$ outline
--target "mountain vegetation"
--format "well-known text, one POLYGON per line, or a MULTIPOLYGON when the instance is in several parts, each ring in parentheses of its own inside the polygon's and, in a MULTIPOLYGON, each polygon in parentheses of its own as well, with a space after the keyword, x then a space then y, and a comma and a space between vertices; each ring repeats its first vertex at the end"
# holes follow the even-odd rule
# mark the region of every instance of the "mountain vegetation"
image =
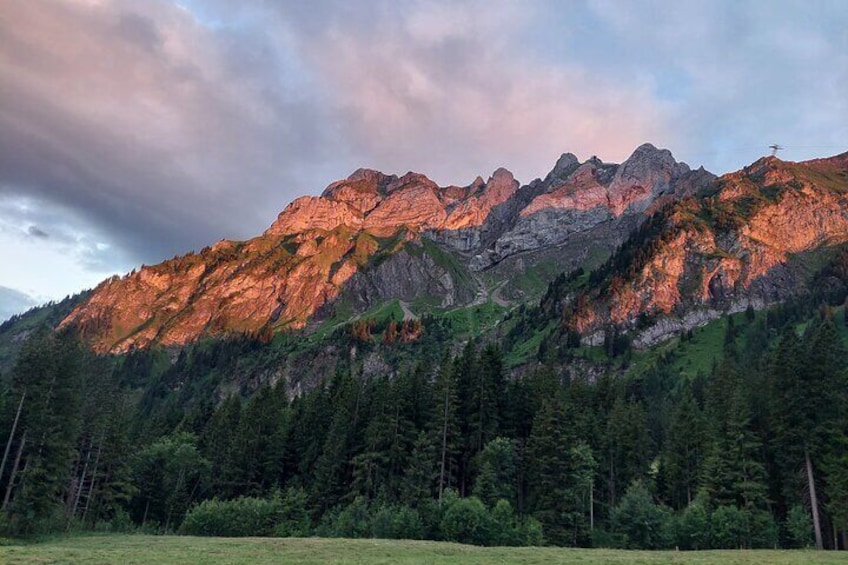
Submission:
POLYGON ((645 145, 621 166, 563 156, 547 178, 522 187, 503 169, 466 187, 438 187, 420 175, 390 176, 364 170, 290 206, 264 235, 249 242, 229 242, 106 282, 90 294, 35 311, 0 326, 1 530, 12 536, 83 528, 177 532, 197 535, 367 537, 441 540, 484 545, 597 546, 636 549, 845 548, 848 529, 848 403, 848 155, 793 165, 769 158, 720 179, 675 162, 669 153, 645 145))

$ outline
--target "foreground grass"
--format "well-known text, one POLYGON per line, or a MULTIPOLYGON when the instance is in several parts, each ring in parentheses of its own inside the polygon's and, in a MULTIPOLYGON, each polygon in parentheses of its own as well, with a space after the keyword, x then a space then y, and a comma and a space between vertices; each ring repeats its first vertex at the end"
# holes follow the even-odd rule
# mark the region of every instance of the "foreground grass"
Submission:
POLYGON ((486 548, 446 543, 417 541, 324 539, 316 538, 211 538, 172 536, 113 535, 85 536, 57 538, 41 542, 0 546, 0 563, 11 564, 81 563, 86 564, 185 564, 271 564, 419 564, 539 564, 546 563, 591 565, 601 564, 760 565, 848 564, 848 552, 782 551, 764 551, 653 552, 594 549, 533 548, 486 548))

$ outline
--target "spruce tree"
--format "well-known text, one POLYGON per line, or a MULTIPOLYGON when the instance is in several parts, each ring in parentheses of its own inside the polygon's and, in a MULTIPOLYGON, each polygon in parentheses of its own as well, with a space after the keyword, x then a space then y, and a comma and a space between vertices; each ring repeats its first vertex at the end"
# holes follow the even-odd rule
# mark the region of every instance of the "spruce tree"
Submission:
POLYGON ((690 391, 687 389, 674 411, 662 455, 662 468, 668 491, 668 498, 675 509, 685 508, 692 503, 699 483, 701 466, 706 454, 707 433, 703 416, 690 391))

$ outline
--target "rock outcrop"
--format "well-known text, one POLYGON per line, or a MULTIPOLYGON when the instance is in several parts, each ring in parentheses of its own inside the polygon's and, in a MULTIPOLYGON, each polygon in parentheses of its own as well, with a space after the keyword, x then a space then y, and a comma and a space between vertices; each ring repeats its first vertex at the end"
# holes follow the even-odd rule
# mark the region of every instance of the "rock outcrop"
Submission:
POLYGON ((743 309, 749 304, 758 306, 778 302, 804 291, 810 272, 804 261, 805 254, 848 242, 848 160, 845 154, 829 159, 790 164, 773 157, 764 158, 738 172, 721 177, 707 196, 682 198, 664 210, 658 218, 664 225, 633 245, 643 251, 624 268, 611 269, 604 286, 581 298, 580 305, 567 322, 586 336, 607 325, 634 328, 639 317, 662 318, 637 339, 637 343, 651 344, 666 336, 657 328, 678 331, 689 323, 704 323, 723 312, 743 309))
POLYGON ((279 330, 312 327, 314 321, 357 315, 382 302, 394 299, 449 308, 472 303, 487 295, 475 270, 488 270, 487 278, 496 285, 501 300, 531 298, 509 284, 545 261, 547 281, 557 273, 598 264, 642 225, 653 230, 625 272, 610 271, 607 280, 573 308, 568 323, 587 336, 610 324, 631 328, 639 315, 665 316, 662 327, 677 328, 676 320, 701 320, 692 309, 727 310, 752 302, 765 304, 789 297, 803 284, 803 270, 794 266, 793 257, 848 239, 848 155, 795 164, 768 157, 721 179, 676 161, 669 151, 645 143, 620 165, 605 163, 594 157, 581 164, 573 154, 563 154, 547 176, 521 187, 508 170, 498 169, 485 182, 480 176, 469 185, 441 187, 423 175, 411 172, 399 177, 363 168, 327 187, 321 196, 306 196, 291 202, 263 234, 246 242, 223 241, 201 251, 105 281, 61 323, 76 326, 98 351, 123 351, 155 342, 176 347, 204 336, 248 332, 263 336, 279 330))
POLYGON ((595 157, 581 164, 572 154, 564 154, 544 180, 531 185, 534 190, 533 198, 518 210, 510 225, 486 248, 477 250, 477 255, 471 264, 474 269, 482 270, 515 254, 563 244, 574 234, 588 231, 604 223, 619 224, 617 235, 604 245, 610 252, 625 239, 634 223, 638 224, 652 205, 660 199, 696 192, 708 186, 716 177, 700 169, 694 172, 684 163, 678 163, 668 150, 655 148, 652 144, 643 144, 621 165, 604 163, 595 157))
POLYGON ((457 269, 448 269, 422 251, 415 255, 405 252, 405 245, 420 238, 421 230, 453 228, 469 229, 483 224, 491 208, 504 202, 519 186, 507 170, 499 168, 486 183, 479 179, 467 187, 440 187, 422 174, 408 173, 400 178, 361 168, 345 180, 330 184, 321 197, 307 196, 294 200, 262 235, 247 242, 223 241, 200 252, 141 269, 121 278, 112 278, 98 286, 90 298, 61 323, 76 326, 98 351, 122 351, 156 342, 168 346, 182 345, 202 336, 244 332, 261 333, 304 327, 316 314, 324 313, 347 287, 357 314, 379 301, 393 299, 412 300, 421 294, 433 297, 446 307, 469 302, 475 297, 468 285, 455 280, 457 269))

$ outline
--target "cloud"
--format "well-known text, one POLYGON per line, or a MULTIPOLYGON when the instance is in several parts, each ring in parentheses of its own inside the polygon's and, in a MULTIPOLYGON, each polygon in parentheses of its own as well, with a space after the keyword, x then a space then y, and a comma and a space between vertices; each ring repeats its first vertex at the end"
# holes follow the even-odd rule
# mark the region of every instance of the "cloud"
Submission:
POLYGON ((16 314, 20 314, 37 305, 36 300, 26 294, 11 288, 0 286, 0 323, 16 314))
POLYGON ((286 67, 262 30, 210 29, 197 22, 191 13, 167 2, 52 2, 41 0, 20 0, 0 3, 0 134, 0 194, 24 194, 64 205, 109 234, 114 244, 127 249, 140 260, 157 259, 206 244, 223 236, 247 238, 270 219, 330 161, 320 108, 286 84, 286 67))
POLYGON ((767 153, 767 146, 775 142, 787 147, 782 158, 801 160, 848 150, 848 26, 848 4, 838 0, 801 3, 777 0, 764 5, 756 2, 713 2, 669 4, 658 0, 636 3, 614 0, 591 0, 588 6, 598 20, 609 29, 610 44, 600 62, 611 72, 623 75, 642 73, 654 80, 658 97, 663 94, 663 76, 673 71, 686 87, 672 99, 669 116, 677 132, 676 153, 705 161, 708 167, 719 172, 734 170, 767 153), (640 31, 638 42, 627 40, 640 31))
POLYGON ((281 7, 281 20, 289 23, 294 43, 328 92, 339 93, 331 100, 343 134, 377 168, 403 171, 407 169, 423 171, 443 183, 459 183, 506 165, 525 181, 546 173, 562 151, 573 151, 586 157, 600 152, 607 159, 622 159, 647 138, 660 141, 669 135, 660 105, 650 96, 649 84, 634 82, 622 87, 615 78, 588 72, 579 62, 561 61, 557 65, 538 61, 524 45, 525 35, 545 17, 528 3, 471 1, 402 3, 402 9, 379 3, 350 23, 349 13, 342 8, 346 3, 323 2, 320 28, 301 23, 297 13, 281 7))
POLYGON ((41 238, 48 238, 49 234, 41 229, 34 225, 28 226, 27 232, 30 236, 41 238))
POLYGON ((137 261, 124 249, 110 244, 111 234, 92 224, 79 212, 46 199, 29 196, 0 195, 0 263, 10 267, 0 270, 0 284, 17 289, 40 301, 55 300, 93 286, 108 276, 130 270, 137 261), (38 226, 50 226, 48 234, 38 226))
POLYGON ((798 3, 776 0, 765 6, 744 2, 679 3, 612 0, 557 1, 323 0, 304 2, 170 0, 0 0, 0 252, 18 261, 21 285, 0 276, 0 283, 53 296, 65 293, 66 283, 47 293, 40 254, 62 263, 73 283, 202 247, 222 237, 246 238, 259 233, 292 198, 321 188, 362 165, 394 173, 421 171, 443 184, 462 183, 506 165, 524 182, 545 174, 563 151, 619 162, 644 140, 671 148, 678 157, 721 173, 754 160, 776 142, 787 147, 785 158, 803 158, 837 152, 848 137, 848 5, 841 0, 798 3))

